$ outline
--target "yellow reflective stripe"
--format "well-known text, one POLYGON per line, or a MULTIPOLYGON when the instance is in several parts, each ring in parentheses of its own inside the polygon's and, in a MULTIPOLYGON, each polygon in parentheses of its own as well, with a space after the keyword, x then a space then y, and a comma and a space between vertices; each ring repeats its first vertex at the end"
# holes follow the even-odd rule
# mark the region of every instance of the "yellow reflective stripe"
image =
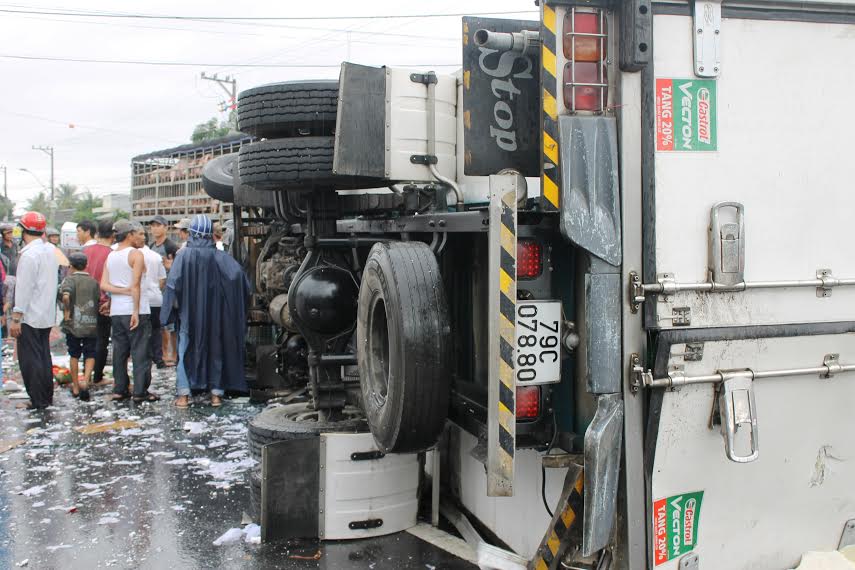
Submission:
POLYGON ((500 236, 501 246, 512 258, 516 259, 516 250, 517 246, 516 242, 516 238, 512 230, 503 225, 501 225, 500 236))
POLYGON ((515 422, 516 420, 515 416, 511 413, 509 409, 500 402, 499 406, 500 424, 505 426, 510 425, 511 422, 515 422))
POLYGON ((543 103, 544 113, 554 120, 557 120, 557 102, 555 98, 547 91, 543 89, 543 103))
POLYGON ((542 49, 542 67, 552 75, 555 76, 556 74, 556 57, 554 53, 548 48, 544 45, 542 49))
POLYGON ((509 295, 510 286, 513 282, 513 279, 502 269, 500 269, 500 287, 501 291, 507 295, 509 295))
POLYGON ((565 526, 565 527, 569 528, 572 524, 576 517, 576 515, 572 508, 568 508, 561 514, 561 518, 565 526))
POLYGON ((544 187, 543 190, 543 195, 549 202, 551 204, 557 208, 558 204, 558 187, 548 176, 547 174, 542 177, 544 187))
POLYGON ((556 14, 554 8, 548 6, 544 6, 543 11, 543 22, 544 26, 554 34, 556 34, 556 14))
POLYGON ((551 553, 552 553, 554 557, 557 553, 560 545, 560 541, 554 531, 552 531, 548 540, 547 545, 551 553))
POLYGON ((543 133, 543 150, 545 155, 551 160, 553 164, 558 164, 558 146, 555 140, 545 131, 543 133))

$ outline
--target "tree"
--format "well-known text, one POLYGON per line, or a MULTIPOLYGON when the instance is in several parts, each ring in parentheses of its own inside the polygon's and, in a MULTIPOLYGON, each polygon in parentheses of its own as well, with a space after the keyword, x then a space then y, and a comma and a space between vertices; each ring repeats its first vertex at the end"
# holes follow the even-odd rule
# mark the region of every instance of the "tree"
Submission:
POLYGON ((14 202, 13 202, 7 198, 0 196, 0 219, 7 220, 11 220, 14 216, 13 211, 15 206, 14 202))
POLYGON ((226 121, 218 121, 217 117, 213 117, 207 121, 199 124, 195 127, 191 137, 192 142, 197 144, 206 141, 222 137, 227 135, 232 131, 231 124, 226 121))
POLYGON ((118 209, 113 212, 112 221, 114 222, 120 219, 130 220, 131 216, 130 213, 124 211, 120 209, 118 209))
POLYGON ((77 191, 77 186, 69 183, 58 184, 55 193, 56 205, 57 209, 64 210, 76 208, 79 198, 77 191))
POLYGON ((28 200, 27 206, 27 210, 39 212, 46 216, 48 215, 49 206, 48 203, 48 198, 44 190, 28 200))
POLYGON ((103 199, 93 196, 91 192, 86 192, 80 196, 76 205, 72 221, 77 222, 85 220, 94 220, 95 216, 93 210, 103 205, 103 199))

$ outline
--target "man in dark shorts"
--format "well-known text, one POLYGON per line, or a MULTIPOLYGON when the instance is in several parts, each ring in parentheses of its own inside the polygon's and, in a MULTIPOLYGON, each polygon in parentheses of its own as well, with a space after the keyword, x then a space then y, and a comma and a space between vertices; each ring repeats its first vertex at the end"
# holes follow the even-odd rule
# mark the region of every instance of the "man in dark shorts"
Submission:
POLYGON ((58 296, 63 308, 64 314, 62 328, 65 333, 70 361, 70 368, 72 384, 72 394, 84 401, 89 401, 89 382, 95 365, 97 324, 100 301, 100 285, 86 272, 87 258, 84 253, 76 252, 68 257, 73 272, 65 278, 60 286, 58 296), (78 381, 79 361, 82 355, 84 359, 84 371, 82 383, 78 381))

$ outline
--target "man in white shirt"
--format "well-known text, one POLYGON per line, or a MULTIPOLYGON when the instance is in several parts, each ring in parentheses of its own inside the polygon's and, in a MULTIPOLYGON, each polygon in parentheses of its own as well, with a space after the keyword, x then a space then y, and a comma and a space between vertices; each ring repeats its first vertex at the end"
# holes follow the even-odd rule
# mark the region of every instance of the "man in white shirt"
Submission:
POLYGON ((96 230, 96 226, 94 222, 90 220, 83 220, 77 224, 76 230, 77 234, 78 242, 81 248, 84 248, 98 243, 95 238, 96 230))
POLYGON ((113 227, 118 247, 108 255, 101 280, 101 290, 111 295, 110 312, 112 327, 114 386, 112 400, 123 400, 130 397, 127 364, 130 357, 133 362, 133 398, 135 402, 156 401, 159 397, 148 392, 151 380, 149 345, 151 333, 149 298, 143 291, 145 264, 143 254, 138 250, 144 245, 145 235, 140 223, 118 220, 113 227))
POLYGON ((143 291, 147 295, 151 312, 151 337, 150 350, 151 360, 159 370, 167 367, 163 359, 163 345, 161 333, 160 314, 162 303, 162 292, 165 285, 167 275, 162 256, 155 252, 145 244, 141 249, 144 259, 146 271, 145 271, 143 291))
POLYGON ((25 245, 20 254, 17 270, 17 284, 11 323, 9 329, 11 335, 17 339, 17 350, 22 377, 30 400, 28 407, 32 409, 43 409, 53 404, 53 393, 52 362, 49 339, 51 328, 56 324, 56 293, 58 285, 58 264, 53 245, 42 240, 46 226, 46 218, 39 212, 27 212, 21 218, 19 224, 22 229, 22 240, 25 245))

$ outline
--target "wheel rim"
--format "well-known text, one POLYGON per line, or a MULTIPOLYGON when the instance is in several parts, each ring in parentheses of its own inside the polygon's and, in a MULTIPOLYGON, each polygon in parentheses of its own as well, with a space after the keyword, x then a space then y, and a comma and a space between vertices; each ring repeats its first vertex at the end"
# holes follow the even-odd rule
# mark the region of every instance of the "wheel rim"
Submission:
POLYGON ((369 357, 368 381, 370 390, 370 396, 379 409, 385 405, 388 395, 390 368, 390 341, 388 331, 387 316, 385 308, 385 302, 381 299, 377 299, 371 309, 369 321, 368 353, 369 357))
MULTIPOLYGON (((319 411, 313 409, 306 408, 287 413, 285 417, 288 421, 303 423, 312 422, 319 423, 319 411)), ((347 407, 340 412, 343 417, 344 418, 338 421, 349 421, 361 419, 363 417, 361 411, 355 408, 347 407)))

